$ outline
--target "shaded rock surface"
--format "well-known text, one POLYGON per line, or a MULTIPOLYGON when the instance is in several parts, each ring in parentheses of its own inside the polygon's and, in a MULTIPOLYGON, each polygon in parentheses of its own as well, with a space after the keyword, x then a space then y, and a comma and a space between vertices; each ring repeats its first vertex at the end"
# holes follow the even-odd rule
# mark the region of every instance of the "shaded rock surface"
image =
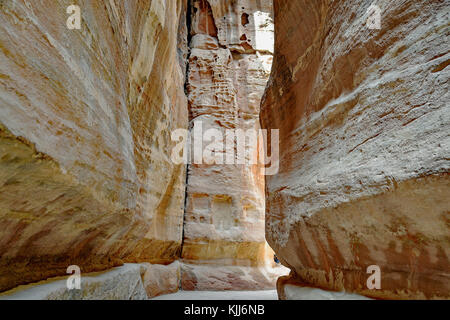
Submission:
POLYGON ((280 173, 266 179, 266 237, 282 262, 292 270, 292 279, 308 285, 339 291, 345 290, 379 298, 449 298, 450 288, 449 238, 450 188, 450 151, 449 58, 450 22, 448 1, 377 1, 381 14, 381 30, 369 29, 366 24, 367 10, 373 1, 294 1, 280 0, 274 2, 276 35, 274 65, 262 105, 261 118, 263 128, 280 129, 280 173), (381 270, 381 290, 368 290, 366 268, 377 264, 381 270))

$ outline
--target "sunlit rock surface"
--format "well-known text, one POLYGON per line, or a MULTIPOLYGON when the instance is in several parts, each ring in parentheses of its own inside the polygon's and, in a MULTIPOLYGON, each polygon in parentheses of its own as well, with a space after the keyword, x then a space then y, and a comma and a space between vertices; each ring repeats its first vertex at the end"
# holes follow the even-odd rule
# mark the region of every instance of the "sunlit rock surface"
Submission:
POLYGON ((381 10, 381 29, 368 29, 366 11, 373 1, 278 0, 274 2, 276 35, 274 66, 262 106, 261 115, 263 127, 280 129, 280 173, 266 179, 266 237, 282 262, 293 270, 292 279, 308 285, 339 291, 348 291, 381 298, 450 298, 450 234, 449 230, 450 212, 450 115, 449 92, 449 1, 376 1, 381 10), (371 264, 381 268, 381 290, 369 290, 365 284, 369 276, 366 271, 371 264))
POLYGON ((0 2, 0 287, 0 291, 22 284, 65 273, 68 265, 77 264, 86 272, 100 270, 129 261, 170 262, 180 255, 185 185, 185 165, 174 165, 170 160, 170 151, 175 144, 170 139, 171 130, 188 126, 187 102, 184 92, 187 35, 186 22, 186 0, 144 1, 77 1, 82 15, 81 30, 69 30, 66 26, 68 1, 11 1, 0 2))
MULTIPOLYGON (((202 129, 203 133, 211 129, 217 129, 222 136, 203 143, 203 151, 214 142, 220 151, 226 148, 226 130, 244 129, 259 129, 260 100, 268 79, 272 60, 273 40, 272 1, 216 1, 194 0, 191 7, 190 32, 190 50, 187 84, 191 134, 195 135, 195 125, 202 129)), ((244 288, 255 288, 252 277, 246 278, 239 268, 226 268, 226 266, 254 267, 272 265, 273 252, 266 244, 264 236, 264 176, 259 165, 245 165, 235 162, 224 164, 207 164, 207 158, 200 165, 192 154, 192 163, 188 168, 186 209, 182 259, 188 264, 207 265, 203 268, 193 266, 182 273, 182 287, 189 290, 201 288, 205 290, 214 288, 214 283, 222 282, 218 287, 228 288, 234 285, 244 288), (226 270, 217 270, 217 274, 228 275, 218 280, 214 278, 214 266, 223 266, 226 270), (206 273, 197 277, 204 269, 206 273)), ((247 156, 261 152, 261 145, 250 145, 247 156)), ((275 276, 261 283, 261 287, 274 286, 275 276)), ((225 163, 226 159, 223 153, 216 152, 225 163)))

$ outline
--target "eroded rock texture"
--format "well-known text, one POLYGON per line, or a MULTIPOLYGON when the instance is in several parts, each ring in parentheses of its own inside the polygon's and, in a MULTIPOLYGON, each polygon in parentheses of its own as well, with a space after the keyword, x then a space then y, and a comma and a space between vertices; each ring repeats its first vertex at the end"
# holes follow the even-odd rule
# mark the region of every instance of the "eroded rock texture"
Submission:
POLYGON ((143 273, 148 272, 147 265, 133 264, 125 264, 125 265, 103 272, 99 272, 87 274, 83 274, 80 281, 80 288, 69 290, 67 287, 67 281, 72 281, 65 277, 60 277, 21 286, 0 294, 0 300, 145 300, 149 298, 146 291, 143 281, 143 273))
MULTIPOLYGON (((208 264, 182 264, 181 272, 182 286, 183 290, 213 291, 228 290, 238 291, 243 290, 248 291, 274 289, 276 279, 283 274, 288 274, 289 270, 283 267, 274 267, 267 259, 266 265, 252 266, 244 266, 237 263, 234 265, 226 264, 222 265, 216 261, 208 264)), ((266 257, 269 259, 272 257, 266 257)))
POLYGON ((69 30, 66 26, 68 1, 41 1, 9 0, 0 2, 0 283, 0 291, 25 283, 65 273, 68 265, 77 264, 85 272, 99 270, 128 261, 170 262, 180 255, 185 185, 185 166, 172 164, 169 153, 174 145, 169 138, 172 129, 188 127, 187 102, 184 92, 187 31, 185 21, 187 4, 186 0, 118 1, 76 1, 81 10, 81 30, 69 30))
POLYGON ((178 291, 180 282, 181 274, 181 270, 179 261, 175 261, 169 265, 162 265, 145 263, 141 264, 144 268, 145 272, 142 277, 143 285, 147 294, 148 298, 151 298, 166 294, 174 293, 178 291))
MULTIPOLYGON (((270 0, 258 1, 216 1, 192 0, 190 28, 190 51, 187 85, 191 128, 197 125, 205 132, 211 129, 218 129, 223 137, 204 142, 203 150, 212 142, 227 146, 225 130, 247 129, 259 129, 259 118, 260 100, 269 76, 272 59, 273 37, 272 6, 270 0)), ((214 267, 220 265, 225 268, 233 265, 253 267, 269 264, 273 257, 264 237, 264 177, 260 172, 258 165, 238 164, 206 164, 207 159, 200 165, 193 154, 192 160, 196 162, 188 167, 187 198, 183 250, 182 256, 184 261, 191 264, 210 265, 213 269, 206 271, 207 267, 184 266, 182 274, 182 286, 186 289, 204 289, 210 290, 219 287, 245 286, 242 282, 247 281, 247 288, 255 287, 251 275, 245 281, 245 274, 234 269, 214 271, 214 267), (229 282, 224 285, 215 286, 216 280, 212 278, 215 272, 218 279, 218 274, 229 274, 218 281, 229 282)), ((259 153, 260 148, 253 144, 247 154, 259 153)), ((223 162, 227 161, 223 155, 217 152, 223 162)))
POLYGON ((376 1, 381 10, 381 30, 366 27, 367 10, 373 1, 277 0, 274 4, 276 33, 274 67, 261 111, 262 127, 280 129, 280 173, 266 179, 267 211, 266 237, 283 263, 292 269, 291 283, 311 285, 338 291, 345 290, 382 298, 450 298, 450 225, 450 159, 449 50, 449 1, 376 1), (381 290, 369 290, 366 286, 366 267, 377 264, 381 269, 381 290))

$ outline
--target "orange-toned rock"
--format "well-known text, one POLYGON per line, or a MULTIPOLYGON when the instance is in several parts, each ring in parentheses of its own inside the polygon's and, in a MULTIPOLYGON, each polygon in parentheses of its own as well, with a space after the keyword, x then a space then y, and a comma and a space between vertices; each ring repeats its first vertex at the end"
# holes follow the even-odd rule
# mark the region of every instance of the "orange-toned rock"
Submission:
POLYGON ((380 29, 376 29, 376 23, 366 22, 372 1, 280 0, 274 2, 276 35, 274 63, 271 79, 262 104, 261 116, 263 128, 280 129, 280 173, 266 178, 266 237, 282 262, 292 270, 291 281, 330 290, 354 292, 377 298, 450 298, 450 214, 450 156, 449 54, 448 49, 449 4, 445 1, 378 1, 381 22, 380 29), (366 268, 375 264, 381 269, 381 289, 368 289, 366 268))
POLYGON ((69 30, 66 25, 67 15, 67 1, 17 1, 1 2, 0 18, 0 291, 25 283, 63 274, 69 265, 78 264, 84 272, 100 270, 129 261, 170 262, 180 256, 181 247, 185 185, 185 165, 175 165, 170 159, 170 152, 175 143, 170 140, 171 130, 188 126, 187 100, 184 93, 186 41, 186 0, 148 1, 77 1, 81 10, 81 30, 69 30))

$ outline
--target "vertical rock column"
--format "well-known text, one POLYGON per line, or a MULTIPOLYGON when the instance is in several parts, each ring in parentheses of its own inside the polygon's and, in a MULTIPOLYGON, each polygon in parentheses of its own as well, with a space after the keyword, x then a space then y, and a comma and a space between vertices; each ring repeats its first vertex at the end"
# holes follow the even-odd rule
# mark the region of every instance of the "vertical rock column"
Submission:
MULTIPOLYGON (((183 289, 242 289, 261 288, 273 285, 274 276, 269 276, 272 258, 264 236, 264 178, 257 165, 221 164, 206 164, 204 159, 202 164, 194 163, 188 166, 187 199, 184 228, 182 284, 183 289)), ((210 129, 217 129, 224 135, 215 142, 225 143, 225 130, 246 129, 259 129, 259 105, 269 74, 272 60, 273 32, 271 1, 217 1, 195 0, 191 2, 190 53, 187 81, 187 89, 191 130, 195 126, 201 127, 203 133, 210 129)), ((258 146, 253 144, 251 152, 258 152, 258 146)), ((203 149, 212 142, 203 141, 203 149)))

